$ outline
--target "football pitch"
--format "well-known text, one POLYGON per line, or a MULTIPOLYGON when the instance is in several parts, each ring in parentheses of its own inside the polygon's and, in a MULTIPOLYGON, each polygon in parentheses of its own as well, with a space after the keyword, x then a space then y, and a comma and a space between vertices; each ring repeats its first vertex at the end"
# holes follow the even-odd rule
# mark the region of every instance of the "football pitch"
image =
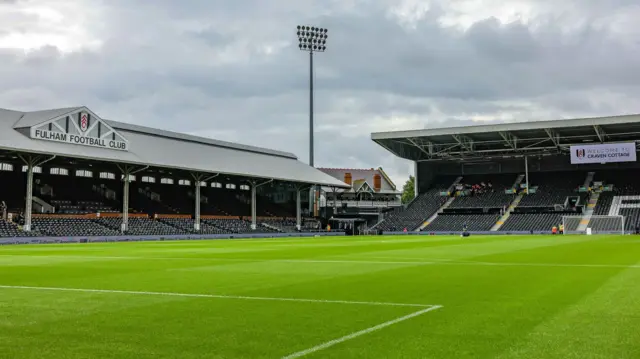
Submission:
POLYGON ((640 358, 640 236, 473 236, 468 238, 431 236, 371 236, 294 239, 239 240, 11 246, 0 247, 0 358, 32 359, 125 358, 436 358, 498 358, 611 359, 640 358))

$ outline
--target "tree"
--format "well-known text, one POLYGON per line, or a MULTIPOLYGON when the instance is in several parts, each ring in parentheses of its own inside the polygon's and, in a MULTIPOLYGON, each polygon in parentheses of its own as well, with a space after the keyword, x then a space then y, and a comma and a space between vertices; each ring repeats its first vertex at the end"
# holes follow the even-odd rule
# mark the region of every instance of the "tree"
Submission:
POLYGON ((410 176, 403 187, 403 193, 402 191, 401 201, 403 204, 407 204, 413 200, 415 196, 415 180, 414 176, 410 176))

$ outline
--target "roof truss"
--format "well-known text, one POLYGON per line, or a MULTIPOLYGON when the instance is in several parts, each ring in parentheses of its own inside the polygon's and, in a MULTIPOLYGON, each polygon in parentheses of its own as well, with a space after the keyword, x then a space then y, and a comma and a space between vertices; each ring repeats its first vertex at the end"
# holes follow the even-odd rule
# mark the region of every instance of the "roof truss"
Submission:
POLYGON ((469 152, 474 152, 474 141, 469 137, 462 135, 458 135, 454 134, 455 135, 452 135, 453 139, 459 144, 461 148, 469 152))
POLYGON ((596 134, 600 142, 603 143, 606 141, 606 134, 602 128, 602 127, 598 125, 594 125, 593 127, 596 134))
POLYGON ((560 145, 560 136, 555 130, 551 129, 545 129, 546 134, 548 135, 550 139, 553 143, 555 147, 559 147, 560 145))
POLYGON ((509 132, 506 132, 502 131, 500 132, 499 133, 501 137, 502 137, 506 144, 508 146, 515 151, 516 149, 517 151, 517 146, 518 138, 509 132))
POLYGON ((457 160, 484 159, 491 157, 558 154, 567 152, 571 145, 582 145, 592 143, 619 142, 636 142, 640 146, 640 114, 619 119, 586 121, 582 119, 579 126, 565 121, 547 121, 548 127, 537 126, 525 127, 526 123, 520 123, 510 128, 506 125, 494 129, 495 125, 453 129, 418 130, 372 134, 372 139, 386 149, 400 157, 416 161, 457 160), (566 122, 566 126, 559 125, 566 122))

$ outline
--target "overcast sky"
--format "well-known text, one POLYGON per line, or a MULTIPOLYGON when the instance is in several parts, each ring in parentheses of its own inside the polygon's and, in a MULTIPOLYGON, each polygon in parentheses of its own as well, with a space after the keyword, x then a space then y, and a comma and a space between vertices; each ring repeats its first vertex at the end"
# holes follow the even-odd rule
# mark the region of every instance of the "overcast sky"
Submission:
POLYGON ((637 0, 430 0, 236 0, 0 0, 0 108, 28 110, 85 105, 105 118, 294 152, 302 161, 308 161, 308 56, 297 49, 296 24, 307 24, 329 28, 328 51, 316 57, 316 165, 328 167, 383 167, 400 186, 412 170, 412 165, 389 154, 370 140, 370 132, 501 121, 519 121, 635 113, 640 111, 640 5, 637 0))

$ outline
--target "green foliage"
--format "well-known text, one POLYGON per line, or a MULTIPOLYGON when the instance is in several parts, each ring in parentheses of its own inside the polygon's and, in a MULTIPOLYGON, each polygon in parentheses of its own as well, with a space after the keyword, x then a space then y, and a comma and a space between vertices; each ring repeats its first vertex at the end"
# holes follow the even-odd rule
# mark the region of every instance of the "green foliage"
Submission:
POLYGON ((403 204, 406 204, 410 202, 414 199, 415 195, 415 180, 414 176, 410 176, 403 187, 403 190, 401 200, 403 204))

